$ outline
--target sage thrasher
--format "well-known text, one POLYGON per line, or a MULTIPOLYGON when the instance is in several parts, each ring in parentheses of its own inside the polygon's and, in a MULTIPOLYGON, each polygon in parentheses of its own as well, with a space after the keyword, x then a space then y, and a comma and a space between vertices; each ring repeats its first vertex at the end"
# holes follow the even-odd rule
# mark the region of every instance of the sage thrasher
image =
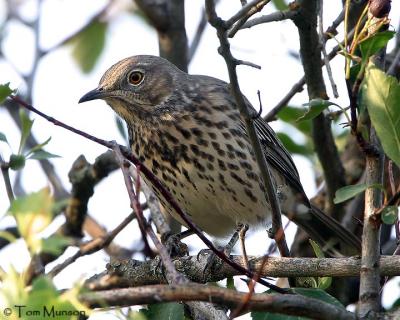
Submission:
MULTIPOLYGON (((97 88, 84 95, 79 102, 101 99, 105 100, 117 114, 121 116, 127 123, 131 148, 136 157, 155 174, 172 194, 198 227, 214 237, 228 237, 239 223, 265 227, 270 221, 270 206, 266 199, 264 188, 253 150, 245 129, 244 122, 239 112, 228 84, 216 78, 200 75, 188 75, 163 58, 145 55, 140 55, 124 59, 114 65, 103 75, 97 88)), ((266 121, 257 116, 254 123, 268 162, 283 213, 300 226, 315 240, 322 244, 334 246, 340 250, 344 244, 358 251, 360 247, 359 240, 336 221, 310 204, 299 179, 299 174, 289 153, 284 147, 266 121)), ((165 212, 175 217, 178 221, 183 222, 157 190, 153 188, 165 212)), ((252 115, 258 114, 246 98, 245 100, 252 115)))

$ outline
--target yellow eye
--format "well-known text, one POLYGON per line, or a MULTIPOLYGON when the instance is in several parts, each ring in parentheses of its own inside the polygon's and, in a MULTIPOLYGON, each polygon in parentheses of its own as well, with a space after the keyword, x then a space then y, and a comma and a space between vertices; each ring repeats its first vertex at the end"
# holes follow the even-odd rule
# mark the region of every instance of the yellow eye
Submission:
POLYGON ((140 84, 143 80, 144 78, 144 74, 141 72, 138 71, 134 71, 129 74, 128 79, 129 83, 136 86, 140 84))

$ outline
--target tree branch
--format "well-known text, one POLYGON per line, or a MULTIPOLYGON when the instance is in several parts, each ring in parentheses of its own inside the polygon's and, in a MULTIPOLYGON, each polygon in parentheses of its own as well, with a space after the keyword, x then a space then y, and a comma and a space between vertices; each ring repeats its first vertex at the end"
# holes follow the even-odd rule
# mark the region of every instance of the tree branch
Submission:
MULTIPOLYGON (((218 250, 215 246, 192 221, 189 217, 180 207, 169 191, 165 188, 158 178, 144 165, 134 156, 130 150, 123 146, 119 146, 121 151, 126 158, 136 166, 140 166, 140 170, 153 185, 156 188, 160 191, 160 193, 182 219, 188 226, 206 245, 210 249, 222 260, 252 278, 256 276, 254 273, 244 268, 231 260, 225 255, 223 251, 218 250)), ((68 125, 40 111, 17 96, 10 96, 9 98, 25 108, 42 117, 48 121, 54 124, 83 137, 106 147, 110 149, 114 149, 114 143, 95 137, 85 132, 68 125)), ((287 290, 278 287, 260 278, 258 282, 280 293, 287 293, 287 290)))
MULTIPOLYGON (((79 295, 79 300, 93 308, 98 307, 103 307, 105 303, 110 306, 127 306, 154 303, 177 301, 203 301, 226 305, 233 308, 246 299, 246 293, 243 293, 213 286, 207 286, 196 284, 182 286, 170 285, 152 285, 136 288, 130 288, 114 290, 101 291, 94 293, 86 293, 79 295)), ((254 294, 248 299, 247 306, 247 310, 264 311, 283 314, 310 317, 314 319, 329 320, 335 320, 339 319, 344 320, 356 319, 354 314, 344 309, 328 303, 318 300, 299 295, 286 295, 254 294)))
POLYGON ((288 10, 284 11, 279 11, 266 15, 261 16, 250 20, 244 23, 240 28, 242 31, 242 29, 251 28, 257 25, 262 24, 281 21, 289 19, 293 19, 293 17, 297 14, 297 10, 288 10))
MULTIPOLYGON (((249 256, 249 262, 250 270, 259 273, 261 277, 359 277, 361 269, 361 259, 357 257, 333 258, 298 258, 268 257, 263 265, 264 257, 249 256)), ((167 283, 159 262, 159 257, 154 259, 141 261, 131 259, 127 260, 113 260, 107 266, 107 271, 92 277, 86 281, 85 287, 91 290, 102 290, 121 287, 134 287, 152 284, 167 283)), ((220 281, 229 277, 244 275, 244 273, 237 270, 225 263, 219 269, 204 273, 204 268, 207 264, 208 260, 208 255, 203 253, 199 255, 182 257, 173 259, 174 266, 180 272, 186 275, 189 280, 200 283, 220 281)), ((397 255, 393 256, 389 256, 381 256, 378 262, 380 267, 379 271, 381 276, 400 276, 400 256, 397 255)), ((240 265, 245 266, 242 256, 231 256, 231 259, 240 265)))
MULTIPOLYGON (((157 249, 166 271, 166 278, 170 284, 183 285, 190 283, 183 274, 177 272, 167 251, 167 249, 158 238, 153 230, 144 217, 139 201, 140 187, 140 175, 136 174, 136 179, 135 183, 136 187, 136 191, 134 191, 128 167, 131 165, 126 161, 121 152, 117 143, 115 141, 113 149, 115 153, 123 174, 125 183, 130 200, 132 209, 134 209, 137 220, 138 220, 141 231, 144 232, 143 239, 146 240, 146 232, 157 249)), ((193 309, 198 313, 210 320, 214 319, 217 320, 219 319, 228 320, 224 312, 216 310, 209 302, 197 302, 199 301, 191 302, 191 301, 187 303, 189 307, 193 309)), ((140 171, 140 166, 137 166, 137 173, 140 171)), ((145 240, 145 245, 149 246, 145 240)))
MULTIPOLYGON (((206 0, 206 10, 209 22, 217 31, 217 35, 220 42, 219 52, 223 57, 227 66, 230 81, 230 85, 236 102, 237 107, 245 123, 247 133, 256 157, 257 163, 261 173, 264 187, 266 191, 266 199, 271 208, 272 218, 272 224, 271 233, 275 240, 282 256, 289 256, 289 250, 285 238, 284 230, 282 226, 280 206, 276 196, 276 192, 272 180, 268 164, 253 122, 253 118, 249 113, 249 111, 239 86, 236 70, 238 62, 232 55, 230 48, 230 44, 227 37, 227 28, 236 18, 240 19, 240 12, 244 11, 244 8, 254 6, 255 0, 246 5, 228 21, 226 22, 219 18, 215 10, 215 4, 213 0, 206 0)), ((264 2, 259 3, 264 4, 264 2)))
POLYGON ((188 47, 185 27, 184 0, 136 0, 136 2, 139 7, 145 14, 158 33, 160 56, 170 61, 183 71, 187 72, 188 60, 188 47))
POLYGON ((261 0, 253 2, 254 4, 250 3, 243 6, 242 10, 241 10, 230 19, 227 22, 227 26, 229 27, 234 19, 235 18, 240 16, 240 17, 232 26, 227 33, 227 36, 231 38, 235 35, 247 20, 252 16, 258 12, 261 11, 264 6, 270 2, 270 0, 264 0, 260 1, 261 0), (242 13, 243 8, 247 7, 245 6, 250 6, 248 10, 243 12, 242 13))
MULTIPOLYGON (((321 60, 321 48, 319 44, 319 37, 316 29, 317 23, 317 0, 299 0, 300 9, 298 14, 293 20, 298 29, 300 41, 300 52, 305 75, 305 81, 307 85, 308 95, 310 100, 317 98, 324 99, 328 99, 323 77, 321 64, 314 62, 321 60)), ((330 122, 322 113, 312 121, 313 125, 313 135, 314 147, 322 166, 325 178, 328 197, 326 201, 328 212, 340 220, 341 210, 341 206, 334 205, 333 201, 336 190, 345 185, 345 172, 339 156, 331 130, 330 122)))
MULTIPOLYGON (((376 209, 380 208, 382 203, 382 191, 375 188, 368 188, 365 192, 365 207, 363 228, 362 241, 362 256, 361 261, 362 265, 360 275, 360 281, 359 308, 358 312, 361 317, 366 317, 371 311, 380 312, 380 267, 379 263, 380 253, 380 221, 377 221, 377 216, 375 215, 376 209)), ((366 160, 366 184, 370 185, 375 184, 382 184, 383 180, 383 166, 384 156, 382 152, 379 156, 371 155, 367 155, 366 160)), ((371 142, 376 148, 380 145, 379 141, 374 130, 371 128, 371 142)))

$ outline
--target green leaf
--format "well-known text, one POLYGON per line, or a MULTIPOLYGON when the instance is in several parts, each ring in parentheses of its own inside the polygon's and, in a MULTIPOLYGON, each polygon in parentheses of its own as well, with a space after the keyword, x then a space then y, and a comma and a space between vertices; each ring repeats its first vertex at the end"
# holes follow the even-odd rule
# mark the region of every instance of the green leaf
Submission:
POLYGON ((393 304, 389 310, 393 310, 398 308, 399 306, 400 308, 400 298, 398 298, 393 304))
POLYGON ((8 144, 8 141, 5 134, 1 132, 0 133, 0 141, 5 142, 8 144))
POLYGON ((313 154, 312 150, 308 145, 304 144, 305 145, 298 144, 292 140, 290 136, 283 132, 277 132, 277 135, 283 144, 290 153, 298 154, 307 156, 308 155, 313 154))
MULTIPOLYGON (((319 289, 299 288, 293 288, 292 290, 296 293, 305 296, 329 303, 338 307, 342 309, 346 309, 338 300, 327 293, 323 290, 319 289)), ((251 316, 253 320, 306 320, 310 318, 295 316, 291 316, 273 313, 263 312, 251 312, 251 316)), ((266 293, 270 293, 270 289, 269 291, 266 293)), ((276 294, 275 292, 270 294, 276 294)))
MULTIPOLYGON (((323 290, 325 290, 329 288, 331 286, 332 282, 332 277, 318 277, 318 283, 317 287, 323 290)), ((309 241, 317 258, 325 258, 325 256, 322 250, 318 244, 314 241, 311 239, 309 239, 309 241)))
POLYGON ((318 288, 324 290, 328 289, 332 284, 332 277, 318 277, 318 288))
POLYGON ((29 157, 29 155, 41 149, 46 145, 48 144, 51 139, 51 137, 49 137, 46 141, 33 147, 33 148, 29 150, 26 156, 29 157))
POLYGON ((305 121, 298 122, 297 119, 301 117, 308 110, 305 108, 301 108, 289 106, 285 106, 277 115, 277 117, 281 120, 291 124, 295 127, 300 131, 306 135, 310 135, 312 126, 311 122, 305 121))
POLYGON ((313 99, 308 103, 303 105, 308 105, 309 107, 307 111, 299 118, 298 117, 297 121, 301 121, 310 120, 316 117, 323 111, 327 108, 332 105, 338 106, 338 105, 334 103, 327 100, 319 99, 313 99))
POLYGON ((55 234, 46 239, 42 239, 41 246, 41 252, 49 253, 57 256, 61 254, 67 246, 71 245, 71 239, 68 238, 60 235, 55 234))
POLYGON ((9 161, 9 165, 12 170, 18 170, 22 169, 25 165, 26 159, 24 155, 20 155, 12 154, 10 157, 9 161))
POLYGON ((367 61, 367 59, 376 53, 381 49, 385 47, 389 40, 392 39, 396 32, 392 31, 384 31, 382 32, 378 32, 372 36, 366 39, 359 43, 359 46, 361 53, 363 61, 367 61))
POLYGON ((29 310, 41 310, 42 318, 54 318, 62 320, 73 319, 78 319, 78 315, 86 313, 84 309, 80 310, 74 306, 74 300, 76 300, 78 292, 74 288, 66 291, 61 294, 56 288, 50 279, 45 276, 40 276, 33 281, 31 290, 30 290, 26 305, 29 306, 29 310), (64 315, 56 315, 56 311, 62 311, 64 315))
POLYGON ((358 194, 364 191, 368 188, 370 187, 374 188, 383 189, 382 185, 378 184, 366 185, 368 184, 357 184, 355 185, 349 185, 341 188, 336 191, 334 200, 333 200, 335 204, 341 203, 354 197, 358 194))
POLYGON ((50 223, 52 219, 52 213, 53 199, 51 196, 49 188, 45 188, 41 190, 16 199, 12 202, 9 210, 16 220, 19 232, 25 240, 31 252, 36 252, 40 251, 41 244, 41 240, 39 239, 37 234, 45 229, 50 223))
POLYGON ((92 71, 99 57, 103 50, 105 43, 106 33, 107 27, 107 23, 96 20, 90 24, 75 37, 72 41, 73 46, 72 55, 75 60, 78 64, 81 69, 84 73, 88 73, 92 71))
POLYGON ((133 311, 131 308, 130 310, 129 308, 128 313, 125 317, 125 315, 121 313, 121 315, 119 319, 132 320, 147 320, 147 319, 144 314, 139 311, 133 311))
POLYGON ((296 285, 300 287, 311 288, 318 288, 318 283, 316 278, 314 277, 296 277, 296 285))
POLYGON ((54 154, 48 152, 44 150, 38 150, 34 152, 29 156, 29 159, 41 160, 46 159, 53 158, 57 158, 61 156, 54 154))
POLYGON ((20 143, 18 151, 18 154, 21 154, 25 146, 26 141, 31 132, 31 129, 34 121, 30 119, 26 112, 22 109, 21 110, 20 108, 19 113, 21 124, 21 136, 20 143))
POLYGON ((400 102, 400 86, 398 81, 393 77, 387 75, 371 63, 367 66, 362 89, 361 103, 367 106, 372 123, 382 144, 385 153, 400 167, 400 110, 399 106, 400 102))
POLYGON ((311 239, 309 239, 309 241, 317 258, 325 258, 325 256, 323 252, 317 243, 311 239))
POLYGON ((16 90, 12 90, 9 85, 10 85, 9 81, 8 83, 0 85, 0 104, 2 104, 8 96, 9 96, 16 90))
POLYGON ((157 320, 161 319, 178 320, 184 320, 184 314, 183 305, 178 303, 172 302, 174 303, 164 303, 150 304, 147 309, 141 309, 140 311, 145 315, 148 320, 157 320))
MULTIPOLYGON (((0 270, 0 275, 2 279, 0 294, 0 298, 1 306, 6 306, 10 307, 16 304, 21 305, 26 305, 27 293, 25 286, 24 277, 15 270, 11 263, 11 267, 5 272, 2 270, 0 270)), ((12 316, 10 319, 14 319, 12 316)))
POLYGON ((49 278, 45 276, 40 276, 35 278, 32 284, 32 287, 28 299, 30 303, 30 307, 37 306, 41 304, 43 309, 43 303, 49 304, 56 299, 59 295, 59 293, 49 278))
POLYGON ((397 221, 398 217, 398 207, 396 206, 388 206, 384 208, 381 213, 381 217, 382 221, 386 224, 392 225, 397 221))
POLYGON ((341 302, 323 290, 319 289, 301 288, 292 288, 295 293, 322 301, 336 306, 342 309, 346 309, 345 308, 341 303, 341 302))
POLYGON ((231 289, 236 290, 236 287, 235 286, 233 277, 227 277, 226 280, 227 284, 226 282, 226 287, 227 289, 231 289))
POLYGON ((12 243, 16 241, 19 237, 18 238, 14 236, 14 234, 10 232, 4 230, 0 230, 0 238, 2 238, 6 240, 7 242, 12 243))
POLYGON ((251 319, 254 320, 307 320, 307 318, 296 316, 292 316, 279 314, 275 313, 264 312, 260 312, 256 311, 258 312, 251 312, 251 319))
POLYGON ((284 10, 288 8, 288 6, 285 1, 286 0, 272 0, 273 3, 277 10, 284 10))
POLYGON ((350 67, 350 76, 349 80, 353 83, 355 82, 361 70, 361 63, 356 63, 350 67))

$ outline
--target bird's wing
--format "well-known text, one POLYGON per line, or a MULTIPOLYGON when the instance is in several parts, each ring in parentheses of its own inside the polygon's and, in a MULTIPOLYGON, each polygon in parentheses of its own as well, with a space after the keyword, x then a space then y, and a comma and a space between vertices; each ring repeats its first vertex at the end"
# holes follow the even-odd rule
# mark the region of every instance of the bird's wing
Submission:
MULTIPOLYGON (((304 189, 303 189, 297 169, 290 154, 283 145, 273 130, 265 120, 258 116, 253 122, 259 139, 263 147, 268 164, 270 165, 285 177, 285 178, 292 187, 303 195, 305 195, 304 189)), ((249 109, 251 115, 257 115, 257 113, 249 101, 245 97, 245 101, 249 109)), ((246 130, 245 124, 241 120, 240 125, 241 130, 246 130)))
MULTIPOLYGON (((286 149, 278 138, 273 130, 263 118, 257 116, 257 112, 245 96, 243 96, 246 104, 251 115, 255 117, 254 124, 259 138, 264 150, 267 162, 282 175, 283 175, 293 189, 302 194, 307 199, 303 188, 301 184, 298 172, 290 154, 286 149)), ((206 76, 195 75, 196 81, 204 85, 201 86, 202 93, 207 96, 209 100, 216 104, 225 103, 237 108, 236 103, 231 90, 230 85, 225 82, 218 79, 206 76)), ((237 117, 240 118, 238 128, 247 135, 245 124, 241 117, 237 117)))

